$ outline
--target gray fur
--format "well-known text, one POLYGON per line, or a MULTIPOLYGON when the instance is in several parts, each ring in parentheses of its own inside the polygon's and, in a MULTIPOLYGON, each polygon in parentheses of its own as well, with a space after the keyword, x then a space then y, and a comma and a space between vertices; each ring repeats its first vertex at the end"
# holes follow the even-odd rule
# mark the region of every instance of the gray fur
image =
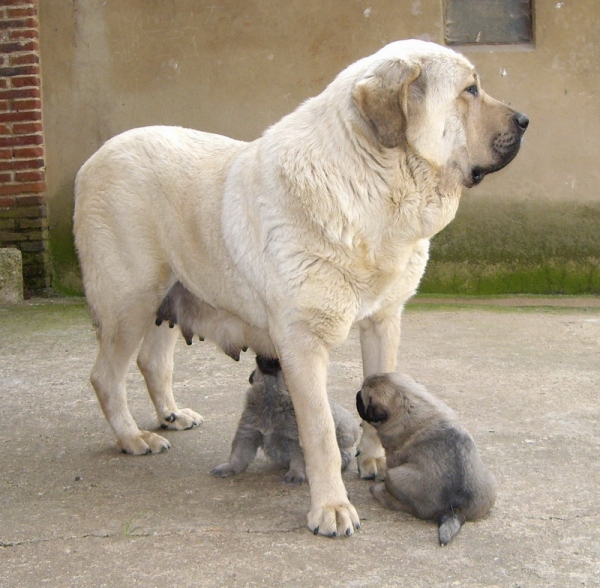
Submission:
POLYGON ((496 480, 481 460, 472 437, 458 422, 456 415, 450 408, 407 375, 394 373, 367 377, 357 396, 357 408, 361 416, 375 427, 386 453, 387 473, 384 481, 371 487, 371 493, 386 508, 405 511, 420 519, 433 520, 439 524, 439 543, 444 546, 457 534, 465 521, 478 519, 486 515, 493 505, 496 497, 496 480))
MULTIPOLYGON (((257 358, 258 367, 251 376, 251 385, 246 394, 246 403, 233 440, 231 452, 227 462, 215 467, 210 474, 223 478, 244 472, 254 459, 259 448, 279 467, 289 468, 283 479, 284 483, 294 485, 302 484, 306 478, 303 453, 300 444, 295 414, 290 396, 277 360, 266 360, 272 365, 277 363, 277 369, 267 369, 264 364, 264 358, 257 358)), ((342 471, 348 466, 353 454, 351 449, 358 440, 360 429, 352 414, 340 405, 330 400, 330 406, 336 429, 336 435, 342 459, 342 471)))

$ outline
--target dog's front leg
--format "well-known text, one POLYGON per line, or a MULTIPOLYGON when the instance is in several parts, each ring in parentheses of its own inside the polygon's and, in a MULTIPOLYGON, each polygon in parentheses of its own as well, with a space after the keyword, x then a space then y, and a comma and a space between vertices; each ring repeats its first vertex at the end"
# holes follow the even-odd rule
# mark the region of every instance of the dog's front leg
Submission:
POLYGON ((314 533, 332 537, 351 535, 360 525, 358 514, 348 499, 341 475, 341 458, 335 434, 335 426, 327 396, 326 385, 327 376, 328 350, 319 338, 307 334, 305 329, 290 329, 285 338, 278 340, 276 344, 286 383, 289 389, 295 410, 301 444, 304 452, 307 479, 310 487, 311 506, 308 516, 308 526, 314 533))
MULTIPOLYGON (((387 373, 395 370, 397 353, 400 340, 400 327, 401 309, 380 318, 371 318, 363 319, 359 324, 364 377, 377 373, 387 373)), ((357 463, 360 477, 364 479, 384 478, 386 469, 386 463, 385 452, 377 435, 375 428, 363 420, 362 425, 363 432, 357 448, 357 463)))

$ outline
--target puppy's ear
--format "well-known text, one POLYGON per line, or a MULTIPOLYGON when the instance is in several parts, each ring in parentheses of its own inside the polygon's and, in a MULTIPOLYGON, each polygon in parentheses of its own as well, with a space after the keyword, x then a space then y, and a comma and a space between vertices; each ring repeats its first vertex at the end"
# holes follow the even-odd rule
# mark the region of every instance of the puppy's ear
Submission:
POLYGON ((389 411, 384 407, 375 403, 371 400, 365 408, 361 390, 356 395, 356 404, 358 413, 363 420, 375 424, 384 423, 389 417, 389 411))
POLYGON ((368 71, 364 77, 358 81, 354 89, 353 96, 354 101, 359 111, 373 131, 379 143, 387 148, 404 147, 409 110, 415 110, 409 103, 417 100, 423 96, 424 84, 417 84, 411 91, 411 86, 421 76, 421 69, 416 65, 410 65, 399 60, 390 60, 378 65, 374 70, 368 71))

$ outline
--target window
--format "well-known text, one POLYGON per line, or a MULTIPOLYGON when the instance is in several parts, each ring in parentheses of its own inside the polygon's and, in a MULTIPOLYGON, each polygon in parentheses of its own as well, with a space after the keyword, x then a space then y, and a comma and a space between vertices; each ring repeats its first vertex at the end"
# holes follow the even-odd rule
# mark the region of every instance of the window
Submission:
POLYGON ((533 40, 533 0, 444 0, 445 39, 446 45, 500 45, 531 44, 533 40))

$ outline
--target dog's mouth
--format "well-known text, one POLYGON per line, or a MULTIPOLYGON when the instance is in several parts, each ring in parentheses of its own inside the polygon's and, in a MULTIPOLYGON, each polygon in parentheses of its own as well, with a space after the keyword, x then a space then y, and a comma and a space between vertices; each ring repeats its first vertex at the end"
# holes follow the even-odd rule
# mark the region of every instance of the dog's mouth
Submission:
POLYGON ((475 166, 471 169, 471 176, 467 186, 469 188, 477 185, 481 183, 486 175, 496 172, 504 168, 515 158, 519 151, 522 143, 524 134, 529 124, 529 120, 527 116, 521 113, 516 113, 513 117, 513 128, 506 132, 499 133, 494 139, 491 146, 493 153, 497 156, 498 160, 496 164, 487 167, 475 166))

